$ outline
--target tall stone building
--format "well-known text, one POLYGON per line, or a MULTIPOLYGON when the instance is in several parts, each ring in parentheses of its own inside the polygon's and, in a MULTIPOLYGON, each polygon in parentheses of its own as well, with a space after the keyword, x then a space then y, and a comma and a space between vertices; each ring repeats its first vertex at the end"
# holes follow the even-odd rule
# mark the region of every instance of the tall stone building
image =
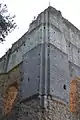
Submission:
POLYGON ((33 21, 30 25, 28 32, 23 35, 17 42, 13 44, 11 49, 9 49, 6 53, 0 60, 0 116, 2 120, 57 120, 80 120, 80 77, 79 79, 80 73, 80 31, 66 19, 62 17, 61 12, 57 10, 50 6, 49 7, 38 15, 37 19, 33 21))

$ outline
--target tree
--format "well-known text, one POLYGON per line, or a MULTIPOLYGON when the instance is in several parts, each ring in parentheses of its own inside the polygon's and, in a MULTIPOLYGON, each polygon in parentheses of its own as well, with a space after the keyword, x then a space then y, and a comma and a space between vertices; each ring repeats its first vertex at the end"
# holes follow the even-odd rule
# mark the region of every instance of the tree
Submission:
POLYGON ((2 4, 1 2, 0 7, 0 42, 1 42, 5 41, 5 37, 13 30, 15 29, 16 25, 16 23, 14 21, 15 16, 16 15, 12 16, 8 13, 8 9, 6 4, 2 4))

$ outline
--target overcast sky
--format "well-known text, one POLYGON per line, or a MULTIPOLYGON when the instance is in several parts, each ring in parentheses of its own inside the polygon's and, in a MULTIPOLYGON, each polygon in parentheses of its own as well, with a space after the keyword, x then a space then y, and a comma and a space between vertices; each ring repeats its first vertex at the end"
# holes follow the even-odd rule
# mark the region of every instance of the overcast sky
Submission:
MULTIPOLYGON (((12 44, 22 36, 28 29, 29 25, 32 21, 34 17, 35 16, 36 16, 45 9, 49 6, 49 0, 4 0, 7 5, 8 5, 8 9, 10 13, 12 13, 16 15, 16 22, 19 27, 6 38, 6 42, 3 43, 5 44, 0 44, 0 58, 8 49, 9 48, 10 48, 12 44)), ((74 24, 76 27, 80 29, 80 0, 50 0, 51 7, 52 6, 56 8, 56 9, 61 11, 63 16, 64 17, 74 24)), ((0 0, 1 1, 3 0, 0 0)))

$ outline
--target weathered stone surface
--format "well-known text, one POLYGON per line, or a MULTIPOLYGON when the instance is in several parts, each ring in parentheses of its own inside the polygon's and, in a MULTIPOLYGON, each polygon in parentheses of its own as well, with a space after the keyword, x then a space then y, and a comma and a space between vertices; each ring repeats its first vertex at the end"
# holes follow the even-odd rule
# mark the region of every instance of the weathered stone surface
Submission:
POLYGON ((73 112, 79 112, 80 110, 80 78, 79 77, 75 77, 74 80, 71 81, 70 86, 70 111, 73 112))
POLYGON ((51 99, 53 100, 49 99, 48 100, 48 104, 47 109, 42 109, 40 106, 39 102, 40 102, 38 98, 35 99, 34 99, 27 101, 23 102, 19 105, 19 109, 17 119, 20 120, 24 120, 22 119, 27 120, 80 120, 80 114, 78 113, 74 114, 70 112, 69 107, 69 105, 64 103, 63 101, 59 101, 58 99, 58 101, 51 99))
POLYGON ((2 116, 6 113, 8 113, 8 110, 10 113, 10 111, 13 107, 15 101, 14 101, 16 98, 16 96, 12 96, 15 94, 13 93, 17 91, 10 90, 12 92, 9 92, 9 87, 10 89, 12 86, 15 87, 13 86, 17 87, 18 91, 18 95, 19 93, 19 87, 18 87, 20 82, 21 76, 20 69, 20 65, 17 66, 13 69, 7 73, 3 74, 0 75, 0 97, 1 95, 0 100, 1 98, 0 103, 2 111, 1 117, 2 116), (13 98, 12 100, 12 97, 15 97, 15 99, 13 98), (9 96, 6 96, 7 95, 9 96), (7 109, 8 108, 10 109, 7 109))

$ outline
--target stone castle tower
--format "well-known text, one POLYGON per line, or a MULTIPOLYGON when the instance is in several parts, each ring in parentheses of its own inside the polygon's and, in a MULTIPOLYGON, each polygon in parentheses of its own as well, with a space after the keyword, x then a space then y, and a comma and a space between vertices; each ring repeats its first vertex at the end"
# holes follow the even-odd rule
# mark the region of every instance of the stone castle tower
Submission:
POLYGON ((7 53, 0 59, 0 116, 1 120, 56 120, 80 120, 80 77, 79 79, 80 73, 80 32, 77 28, 64 18, 62 17, 61 12, 57 10, 50 6, 48 8, 38 15, 37 19, 33 21, 30 25, 28 32, 23 35, 17 42, 13 44, 11 49, 9 49, 7 53))

